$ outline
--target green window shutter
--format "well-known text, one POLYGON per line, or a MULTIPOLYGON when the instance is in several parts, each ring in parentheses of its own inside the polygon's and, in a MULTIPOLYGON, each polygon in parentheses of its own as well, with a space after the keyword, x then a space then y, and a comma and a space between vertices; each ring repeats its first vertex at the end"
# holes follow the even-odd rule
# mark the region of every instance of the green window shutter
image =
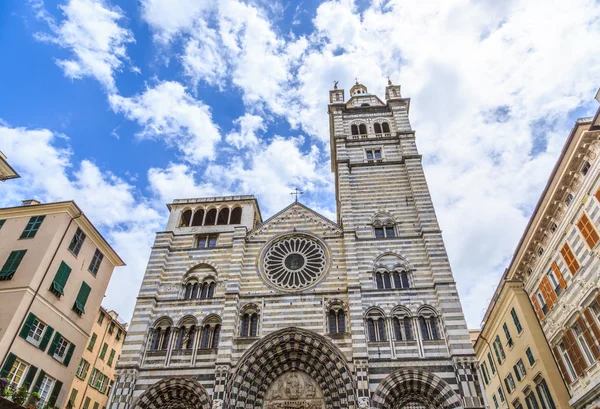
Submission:
POLYGON ((98 409, 99 407, 99 403, 97 402, 95 402, 93 406, 93 409, 98 409))
POLYGON ((2 228, 5 223, 6 220, 0 220, 0 230, 2 228))
POLYGON ((55 383, 50 396, 48 403, 50 407, 53 407, 59 394, 63 384, 62 382, 57 380, 55 383))
POLYGON ((61 338, 62 338, 61 334, 57 331, 55 334, 49 349, 48 350, 48 355, 53 356, 56 349, 61 338))
POLYGON ((115 354, 115 350, 113 349, 111 349, 111 350, 107 364, 111 367, 114 359, 115 354))
POLYGON ((90 367, 89 362, 85 367, 85 369, 83 375, 82 374, 82 378, 84 381, 86 377, 90 367))
POLYGON ((34 238, 42 223, 45 218, 45 216, 33 216, 35 217, 31 217, 20 237, 21 239, 28 238, 34 238))
POLYGON ((14 364, 16 360, 16 355, 12 353, 9 353, 0 372, 0 378, 4 378, 7 377, 14 364))
POLYGON ((36 320, 36 316, 32 313, 29 313, 21 330, 19 334, 21 338, 25 339, 27 338, 32 326, 36 320))
POLYGON ((87 348, 90 351, 92 351, 94 347, 97 338, 97 334, 95 333, 93 333, 89 344, 87 348))
POLYGON ((90 402, 90 398, 88 397, 86 397, 83 405, 82 409, 88 409, 89 407, 90 402))
POLYGON ((70 405, 73 406, 74 406, 75 402, 78 392, 78 390, 76 389, 72 389, 71 394, 69 400, 70 405))
POLYGON ((40 370, 40 372, 38 376, 35 384, 33 388, 32 392, 39 392, 40 387, 43 380, 46 374, 43 370, 40 370))
POLYGON ((10 253, 8 258, 0 271, 0 280, 10 280, 15 273, 23 258, 27 250, 17 250, 10 253))
POLYGON ((63 364, 64 366, 68 366, 72 357, 73 353, 75 349, 75 344, 71 343, 68 350, 64 360, 63 359, 63 364))
POLYGON ((25 378, 24 381, 23 386, 28 390, 31 385, 33 381, 38 368, 32 365, 30 365, 25 378))
POLYGON ((83 282, 80 288, 77 298, 73 307, 73 311, 74 310, 80 315, 86 312, 84 308, 88 298, 91 288, 87 283, 83 282))
POLYGON ((53 292, 58 296, 64 295, 64 288, 71 272, 71 268, 63 261, 62 261, 55 276, 50 289, 53 292))
POLYGON ((46 348, 54 331, 53 327, 47 326, 42 339, 39 345, 39 349, 43 351, 45 351, 46 348))
POLYGON ((102 349, 99 358, 102 360, 104 360, 105 356, 107 351, 108 345, 107 343, 104 343, 102 347, 102 349))

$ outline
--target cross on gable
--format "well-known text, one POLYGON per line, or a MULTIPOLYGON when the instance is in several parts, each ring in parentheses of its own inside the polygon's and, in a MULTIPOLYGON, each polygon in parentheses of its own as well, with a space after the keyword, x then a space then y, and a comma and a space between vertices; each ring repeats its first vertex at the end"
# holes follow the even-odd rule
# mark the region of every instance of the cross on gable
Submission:
POLYGON ((298 202, 298 199, 299 195, 304 194, 304 192, 299 190, 298 188, 295 188, 295 191, 289 194, 294 195, 295 195, 295 201, 298 202))

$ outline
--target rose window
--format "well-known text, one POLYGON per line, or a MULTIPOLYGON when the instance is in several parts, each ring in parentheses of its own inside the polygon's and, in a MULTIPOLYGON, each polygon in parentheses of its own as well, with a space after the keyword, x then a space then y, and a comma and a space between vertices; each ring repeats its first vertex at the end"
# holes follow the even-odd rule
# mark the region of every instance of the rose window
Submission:
POLYGON ((307 236, 291 236, 277 241, 268 248, 264 254, 263 261, 263 268, 264 274, 267 280, 274 285, 285 290, 296 290, 306 288, 316 283, 322 276, 326 269, 327 263, 327 259, 325 251, 322 245, 316 240, 307 236))

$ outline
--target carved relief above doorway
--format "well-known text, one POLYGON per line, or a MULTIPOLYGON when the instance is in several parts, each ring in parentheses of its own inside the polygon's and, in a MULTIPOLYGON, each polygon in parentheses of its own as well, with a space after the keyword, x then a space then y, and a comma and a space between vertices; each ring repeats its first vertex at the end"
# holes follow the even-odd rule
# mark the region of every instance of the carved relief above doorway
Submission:
POLYGON ((265 401, 264 409, 324 409, 325 407, 322 392, 314 380, 306 373, 299 371, 292 371, 283 374, 274 381, 269 388, 265 401))

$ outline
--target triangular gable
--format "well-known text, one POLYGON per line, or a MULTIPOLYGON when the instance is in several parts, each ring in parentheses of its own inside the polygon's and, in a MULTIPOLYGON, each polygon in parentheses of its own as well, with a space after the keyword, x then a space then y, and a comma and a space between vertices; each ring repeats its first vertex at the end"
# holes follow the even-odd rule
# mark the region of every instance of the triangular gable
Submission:
POLYGON ((360 107, 362 103, 369 103, 371 107, 380 106, 387 106, 380 98, 375 95, 369 94, 360 94, 351 97, 346 103, 345 108, 350 109, 360 107))
POLYGON ((263 234, 277 234, 290 231, 295 228, 299 231, 303 231, 312 232, 318 234, 341 234, 341 228, 337 224, 320 214, 299 202, 294 202, 271 217, 259 226, 249 232, 248 237, 254 238, 263 234))

